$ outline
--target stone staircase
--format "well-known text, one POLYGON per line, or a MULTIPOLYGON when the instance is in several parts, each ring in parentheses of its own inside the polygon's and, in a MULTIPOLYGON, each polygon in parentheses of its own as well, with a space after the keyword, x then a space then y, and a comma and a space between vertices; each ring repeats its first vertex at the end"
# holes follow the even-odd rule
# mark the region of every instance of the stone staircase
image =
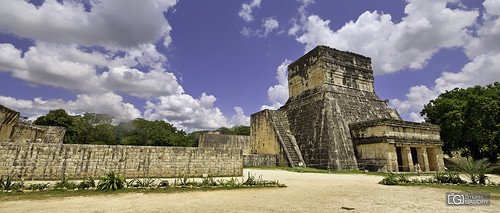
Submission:
POLYGON ((301 154, 301 153, 294 136, 291 134, 289 126, 288 120, 283 112, 275 111, 271 111, 270 115, 271 122, 278 136, 279 141, 285 152, 289 163, 292 168, 299 167, 304 167, 306 166, 301 154))

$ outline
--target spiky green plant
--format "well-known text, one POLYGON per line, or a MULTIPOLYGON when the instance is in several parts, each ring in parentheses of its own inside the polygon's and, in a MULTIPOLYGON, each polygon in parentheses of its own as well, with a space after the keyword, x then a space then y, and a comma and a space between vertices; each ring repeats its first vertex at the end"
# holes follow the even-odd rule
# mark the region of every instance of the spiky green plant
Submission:
POLYGON ((139 187, 145 188, 149 187, 153 187, 154 185, 155 179, 151 178, 145 178, 141 180, 139 178, 137 181, 137 185, 138 183, 139 187))
POLYGON ((473 160, 472 158, 468 157, 467 158, 463 157, 458 157, 460 158, 453 159, 452 161, 460 170, 461 171, 465 173, 473 185, 474 184, 486 184, 487 176, 485 175, 487 167, 491 164, 486 160, 488 159, 473 160))
POLYGON ((139 187, 139 184, 137 183, 138 181, 138 179, 133 179, 129 181, 126 181, 126 187, 128 188, 139 187))
POLYGON ((41 190, 45 190, 49 188, 49 183, 33 183, 26 188, 29 190, 34 190, 32 191, 38 190, 43 191, 41 190))
POLYGON ((92 177, 88 177, 88 178, 82 181, 78 186, 79 189, 87 189, 95 187, 95 181, 92 177))
POLYGON ((69 189, 69 190, 73 189, 78 188, 78 184, 72 181, 69 181, 63 174, 63 176, 60 181, 59 181, 55 183, 53 188, 56 189, 60 189, 64 190, 69 189))
POLYGON ((385 179, 383 179, 378 183, 385 185, 396 185, 400 182, 398 182, 399 179, 397 175, 393 173, 390 173, 386 175, 387 176, 383 178, 385 179))
POLYGON ((8 191, 8 190, 12 190, 13 182, 12 183, 12 178, 9 174, 6 178, 7 179, 3 179, 3 177, 0 178, 0 189, 8 191))
POLYGON ((447 172, 445 173, 437 173, 433 175, 437 183, 446 183, 457 184, 461 184, 465 183, 460 177, 458 173, 454 172, 447 172))
POLYGON ((200 187, 210 187, 217 186, 218 184, 216 180, 212 177, 211 176, 209 177, 203 178, 202 182, 200 183, 200 187))
POLYGON ((12 185, 12 189, 15 190, 21 190, 25 188, 25 183, 23 178, 21 178, 21 179, 12 185))
POLYGON ((97 186, 98 189, 104 191, 104 190, 108 191, 110 189, 114 191, 115 190, 123 188, 123 186, 125 183, 126 182, 124 177, 122 176, 123 175, 112 171, 101 177, 97 186))

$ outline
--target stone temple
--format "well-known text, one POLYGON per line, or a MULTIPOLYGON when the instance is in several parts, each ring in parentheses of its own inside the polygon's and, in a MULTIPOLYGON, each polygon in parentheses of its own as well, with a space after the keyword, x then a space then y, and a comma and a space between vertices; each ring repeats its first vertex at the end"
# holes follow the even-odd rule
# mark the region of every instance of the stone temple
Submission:
POLYGON ((445 171, 438 125, 433 125, 403 121, 396 110, 387 107, 387 101, 381 101, 374 91, 374 81, 370 58, 353 53, 337 50, 320 45, 288 66, 288 75, 289 99, 285 105, 278 110, 264 110, 251 116, 251 137, 208 134, 200 136, 199 147, 155 147, 112 145, 62 144, 66 129, 62 127, 31 125, 19 121, 19 112, 0 105, 0 175, 11 175, 21 178, 45 180, 57 180, 64 176, 74 178, 100 177, 110 171, 121 173, 127 178, 138 177, 190 177, 206 175, 217 176, 240 176, 243 172, 243 167, 268 166, 312 167, 331 170, 345 170, 360 169, 385 172, 445 171))
POLYGON ((403 121, 395 109, 389 108, 386 101, 381 100, 375 92, 373 72, 370 58, 358 54, 334 49, 324 46, 318 46, 288 66, 288 78, 289 98, 286 104, 278 110, 264 110, 251 115, 251 152, 258 154, 276 154, 278 165, 296 167, 305 166, 331 170, 366 169, 372 171, 392 172, 405 171, 444 171, 444 166, 439 131, 439 127, 434 125, 403 121))

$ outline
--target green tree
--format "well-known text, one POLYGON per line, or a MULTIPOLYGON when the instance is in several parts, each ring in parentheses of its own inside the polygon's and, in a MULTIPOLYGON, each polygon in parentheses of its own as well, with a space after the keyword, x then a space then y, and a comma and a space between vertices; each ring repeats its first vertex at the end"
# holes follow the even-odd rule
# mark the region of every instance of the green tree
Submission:
POLYGON ((60 126, 68 128, 69 126, 73 125, 73 120, 71 116, 67 114, 65 110, 63 109, 59 109, 55 110, 51 110, 47 115, 38 117, 32 124, 39 125, 56 126, 60 126))
POLYGON ((441 129, 441 138, 444 143, 443 150, 449 154, 454 151, 459 151, 463 154, 471 157, 476 160, 487 158, 492 162, 496 162, 500 149, 500 83, 496 82, 485 87, 477 86, 465 89, 454 88, 456 89, 443 93, 436 99, 427 104, 421 112, 421 115, 426 116, 426 122, 439 125, 441 129))
POLYGON ((217 131, 221 134, 234 135, 233 131, 229 128, 225 127, 221 127, 216 130, 217 131))
POLYGON ((221 127, 216 130, 217 131, 221 134, 232 135, 250 135, 250 126, 235 126, 231 128, 223 127, 221 127))
POLYGON ((154 146, 196 146, 198 143, 198 139, 195 140, 193 136, 189 137, 187 133, 183 130, 179 130, 167 122, 158 120, 154 121, 150 121, 140 118, 132 120, 128 122, 123 122, 115 126, 112 124, 113 118, 109 115, 93 113, 86 113, 82 115, 69 116, 63 109, 50 111, 47 115, 39 117, 34 123, 40 125, 62 126, 67 128, 63 143, 72 144, 101 144, 114 145, 118 144, 131 145, 154 146))
POLYGON ((141 118, 137 118, 127 123, 121 123, 117 126, 116 131, 117 138, 122 139, 121 144, 132 145, 155 146, 193 146, 194 142, 188 138, 187 134, 182 130, 177 130, 173 125, 166 122, 158 120, 154 121, 149 121, 141 118))
POLYGON ((61 109, 56 109, 58 110, 52 110, 47 114, 45 116, 41 116, 36 119, 36 120, 32 123, 36 125, 57 126, 61 126, 67 128, 66 134, 65 135, 63 139, 63 143, 73 143, 73 140, 75 132, 73 132, 74 128, 73 127, 75 123, 73 116, 68 115, 65 110, 61 109))
POLYGON ((233 133, 236 135, 245 135, 249 136, 250 134, 250 126, 236 126, 232 128, 233 133))

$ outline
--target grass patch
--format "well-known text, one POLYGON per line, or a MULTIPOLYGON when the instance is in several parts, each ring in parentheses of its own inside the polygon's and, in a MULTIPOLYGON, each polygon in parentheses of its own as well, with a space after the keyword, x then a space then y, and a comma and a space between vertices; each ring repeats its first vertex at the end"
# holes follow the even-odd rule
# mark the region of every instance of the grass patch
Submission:
POLYGON ((95 196, 110 196, 128 193, 177 193, 197 191, 206 191, 225 190, 248 189, 268 188, 273 187, 279 187, 277 186, 235 186, 229 187, 198 188, 194 187, 192 188, 157 188, 153 189, 137 188, 125 188, 118 190, 113 191, 111 190, 107 191, 95 190, 87 190, 67 191, 57 190, 45 191, 29 192, 19 193, 21 192, 0 193, 0 200, 4 201, 29 200, 43 200, 55 198, 75 197, 84 196, 82 197, 95 196))
POLYGON ((109 195, 132 192, 135 193, 148 193, 153 192, 166 193, 188 191, 198 191, 221 190, 253 188, 276 187, 286 187, 286 185, 281 183, 277 180, 263 180, 262 176, 256 177, 249 172, 247 177, 242 176, 241 182, 235 177, 228 179, 217 179, 213 177, 205 177, 200 181, 185 177, 176 179, 170 184, 168 180, 151 178, 135 179, 127 182, 120 173, 109 172, 107 175, 101 177, 99 184, 95 187, 94 179, 90 178, 83 180, 78 184, 63 177, 60 181, 56 182, 54 186, 50 187, 49 184, 41 184, 45 187, 39 187, 40 184, 33 184, 26 187, 22 179, 16 183, 9 182, 10 185, 17 185, 21 186, 17 188, 11 187, 7 188, 4 180, 0 189, 0 200, 4 201, 9 200, 42 199, 48 199, 60 197, 90 196, 109 195))
POLYGON ((248 167, 244 169, 250 169, 279 170, 283 170, 292 172, 307 173, 316 173, 337 174, 362 174, 375 175, 379 175, 383 176, 387 174, 388 173, 376 172, 365 172, 361 170, 338 171, 333 171, 314 168, 309 167, 301 168, 279 167, 281 166, 269 166, 265 167, 248 167))

